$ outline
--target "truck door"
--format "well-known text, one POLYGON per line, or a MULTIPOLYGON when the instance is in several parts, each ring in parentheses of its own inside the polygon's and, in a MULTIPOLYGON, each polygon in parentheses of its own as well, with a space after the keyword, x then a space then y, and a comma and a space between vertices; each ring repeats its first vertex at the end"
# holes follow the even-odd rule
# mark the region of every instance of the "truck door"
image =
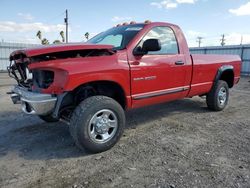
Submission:
POLYGON ((186 58, 185 54, 181 54, 178 45, 174 31, 170 27, 166 26, 159 26, 153 28, 144 36, 135 49, 141 48, 144 42, 148 39, 158 39, 161 44, 161 49, 158 51, 150 51, 144 55, 133 55, 129 56, 129 62, 131 70, 131 85, 132 103, 133 107, 138 107, 143 106, 148 104, 152 104, 177 99, 186 96, 189 89, 189 84, 187 84, 186 80, 190 80, 191 70, 191 65, 186 63, 186 58))

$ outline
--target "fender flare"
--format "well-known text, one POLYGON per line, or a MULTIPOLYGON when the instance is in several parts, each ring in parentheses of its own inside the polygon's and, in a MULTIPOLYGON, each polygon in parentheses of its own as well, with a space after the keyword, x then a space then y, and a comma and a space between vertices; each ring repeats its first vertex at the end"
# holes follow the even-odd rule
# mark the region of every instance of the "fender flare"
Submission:
POLYGON ((224 72, 229 70, 234 72, 234 67, 231 65, 224 65, 219 68, 215 77, 214 83, 216 83, 220 78, 223 73, 224 72))

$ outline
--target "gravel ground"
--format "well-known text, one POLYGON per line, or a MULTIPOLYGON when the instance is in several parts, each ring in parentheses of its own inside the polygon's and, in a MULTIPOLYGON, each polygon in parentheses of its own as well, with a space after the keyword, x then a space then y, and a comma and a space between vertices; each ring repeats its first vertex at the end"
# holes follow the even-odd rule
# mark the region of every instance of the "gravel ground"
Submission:
POLYGON ((127 112, 127 127, 121 140, 110 150, 103 153, 93 155, 86 152, 82 152, 76 148, 69 133, 68 126, 62 123, 45 123, 36 117, 23 114, 20 110, 20 106, 12 104, 9 98, 5 93, 9 90, 8 81, 0 75, 0 177, 0 187, 111 187, 219 187, 250 187, 250 87, 249 78, 242 78, 240 82, 231 92, 229 105, 223 112, 211 112, 206 107, 204 99, 196 97, 148 107, 127 112))

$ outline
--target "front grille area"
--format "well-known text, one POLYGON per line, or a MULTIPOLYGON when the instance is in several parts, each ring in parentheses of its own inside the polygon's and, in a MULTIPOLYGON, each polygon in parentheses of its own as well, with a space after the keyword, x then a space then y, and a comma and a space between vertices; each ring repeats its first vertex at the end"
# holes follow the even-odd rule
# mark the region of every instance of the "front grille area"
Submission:
POLYGON ((13 78, 17 81, 18 85, 24 87, 29 88, 27 89, 32 90, 32 87, 33 85, 35 89, 46 89, 53 83, 54 79, 54 73, 53 71, 45 70, 35 70, 29 71, 27 67, 27 63, 17 63, 13 61, 11 61, 10 65, 8 68, 9 76, 13 78))
POLYGON ((39 88, 42 89, 46 89, 53 83, 54 79, 54 73, 53 71, 45 70, 34 70, 32 71, 33 75, 33 84, 34 86, 39 88))
POLYGON ((25 87, 31 88, 32 83, 32 79, 30 75, 31 74, 28 69, 27 67, 27 63, 26 62, 22 63, 16 63, 13 61, 11 61, 9 67, 7 67, 8 72, 10 77, 14 78, 17 81, 18 85, 25 87))

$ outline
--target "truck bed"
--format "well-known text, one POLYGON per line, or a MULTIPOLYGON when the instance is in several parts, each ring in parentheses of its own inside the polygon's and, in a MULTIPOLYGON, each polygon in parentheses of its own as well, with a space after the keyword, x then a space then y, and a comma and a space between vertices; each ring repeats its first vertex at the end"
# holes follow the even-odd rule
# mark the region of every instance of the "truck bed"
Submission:
POLYGON ((193 71, 191 83, 191 89, 189 93, 189 96, 200 95, 207 93, 211 88, 213 84, 213 82, 220 67, 223 67, 223 65, 228 66, 232 66, 236 75, 234 75, 235 78, 234 83, 238 82, 240 77, 241 60, 239 56, 235 55, 214 55, 194 54, 196 55, 191 55, 191 56, 193 63, 193 71))

